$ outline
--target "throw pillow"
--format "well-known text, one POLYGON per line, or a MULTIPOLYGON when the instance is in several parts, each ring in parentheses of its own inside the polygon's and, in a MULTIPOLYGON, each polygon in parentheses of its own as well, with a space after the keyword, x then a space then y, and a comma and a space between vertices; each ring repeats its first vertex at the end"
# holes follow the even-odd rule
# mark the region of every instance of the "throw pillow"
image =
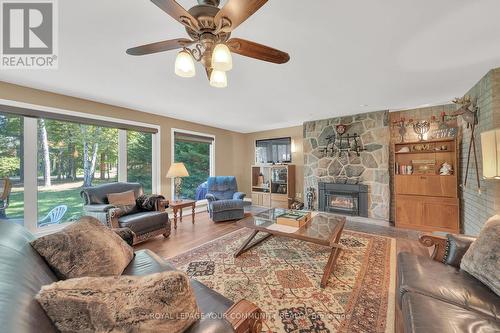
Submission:
POLYGON ((482 229, 477 239, 471 245, 462 259, 460 268, 473 276, 491 289, 495 293, 500 296, 500 215, 496 215, 488 220, 482 229))
POLYGON ((109 193, 107 196, 109 204, 113 205, 121 209, 121 215, 128 215, 136 210, 136 203, 135 194, 133 190, 119 193, 109 193))
POLYGON ((90 217, 82 217, 79 221, 75 222, 62 230, 62 231, 41 237, 31 242, 31 244, 39 254, 43 257, 59 279, 64 279, 88 276, 103 276, 120 275, 133 258, 134 254, 132 248, 114 232, 100 223, 97 219, 90 217))
POLYGON ((199 311, 187 274, 177 271, 170 271, 144 276, 130 276, 95 278, 88 277, 56 282, 42 288, 36 298, 57 328, 62 332, 182 332, 198 319, 199 311))

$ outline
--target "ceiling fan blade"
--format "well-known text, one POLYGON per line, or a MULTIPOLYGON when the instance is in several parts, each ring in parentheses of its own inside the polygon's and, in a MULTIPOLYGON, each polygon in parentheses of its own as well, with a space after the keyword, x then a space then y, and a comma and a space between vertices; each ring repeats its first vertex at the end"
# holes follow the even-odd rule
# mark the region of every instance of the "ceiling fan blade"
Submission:
POLYGON ((140 46, 127 49, 126 53, 130 55, 134 55, 135 56, 151 54, 170 50, 182 48, 190 45, 195 42, 184 38, 179 38, 181 39, 176 39, 157 42, 140 46))
POLYGON ((285 52, 263 45, 257 43, 242 39, 238 38, 232 38, 226 42, 227 45, 231 52, 233 52, 245 56, 261 60, 278 64, 282 64, 288 62, 290 58, 289 54, 285 52))
POLYGON ((224 7, 218 12, 214 19, 217 25, 221 27, 221 31, 230 32, 242 23, 252 15, 265 4, 269 0, 228 0, 224 7), (228 23, 225 19, 229 20, 228 23))
POLYGON ((197 19, 193 17, 193 16, 174 0, 151 0, 154 4, 164 11, 172 17, 184 25, 196 31, 199 31, 199 25, 197 19))

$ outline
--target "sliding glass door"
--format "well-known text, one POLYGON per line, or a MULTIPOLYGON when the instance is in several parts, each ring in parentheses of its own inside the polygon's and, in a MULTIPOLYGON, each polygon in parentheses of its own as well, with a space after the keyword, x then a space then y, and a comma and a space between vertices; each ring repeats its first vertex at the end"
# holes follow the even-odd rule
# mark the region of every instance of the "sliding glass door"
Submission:
POLYGON ((37 118, 0 112, 0 220, 25 225, 34 232, 48 232, 58 229, 82 216, 83 212, 83 201, 80 195, 82 188, 120 181, 140 182, 144 187, 146 193, 156 193, 159 189, 159 131, 157 127, 153 130, 143 126, 120 125, 115 119, 107 118, 99 124, 99 120, 90 121, 84 117, 80 123, 73 113, 69 122, 64 116, 55 113, 54 118, 49 117, 37 118), (144 131, 131 129, 126 127, 145 129, 144 131))
POLYGON ((38 226, 42 227, 77 220, 83 214, 83 202, 80 196, 81 188, 118 181, 118 129, 74 123, 48 119, 38 119, 38 158, 37 162, 38 200, 38 226))

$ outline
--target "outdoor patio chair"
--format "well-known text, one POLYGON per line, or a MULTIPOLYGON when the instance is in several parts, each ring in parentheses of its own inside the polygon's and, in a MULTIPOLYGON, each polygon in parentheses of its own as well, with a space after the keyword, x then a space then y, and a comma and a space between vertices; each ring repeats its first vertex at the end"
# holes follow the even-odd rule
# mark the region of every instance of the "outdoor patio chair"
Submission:
POLYGON ((60 223, 68 208, 66 205, 59 205, 51 210, 48 214, 46 214, 48 215, 38 222, 38 227, 42 227, 54 224, 58 224, 60 223))

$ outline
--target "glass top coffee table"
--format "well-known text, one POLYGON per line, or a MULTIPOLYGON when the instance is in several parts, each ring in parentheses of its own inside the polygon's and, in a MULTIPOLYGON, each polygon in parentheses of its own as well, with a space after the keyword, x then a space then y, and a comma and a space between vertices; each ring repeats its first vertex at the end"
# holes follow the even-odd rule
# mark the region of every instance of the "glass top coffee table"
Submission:
POLYGON ((273 235, 283 237, 299 240, 326 246, 332 249, 327 263, 325 267, 322 279, 320 284, 323 289, 326 285, 329 277, 334 268, 337 259, 343 247, 339 243, 346 220, 344 216, 337 215, 329 213, 314 213, 311 219, 303 226, 299 228, 293 228, 276 224, 276 218, 288 210, 276 208, 263 211, 244 218, 238 221, 237 225, 248 228, 253 230, 252 234, 246 239, 234 255, 236 257, 273 235), (267 235, 250 244, 255 237, 260 232, 267 233, 267 235))

